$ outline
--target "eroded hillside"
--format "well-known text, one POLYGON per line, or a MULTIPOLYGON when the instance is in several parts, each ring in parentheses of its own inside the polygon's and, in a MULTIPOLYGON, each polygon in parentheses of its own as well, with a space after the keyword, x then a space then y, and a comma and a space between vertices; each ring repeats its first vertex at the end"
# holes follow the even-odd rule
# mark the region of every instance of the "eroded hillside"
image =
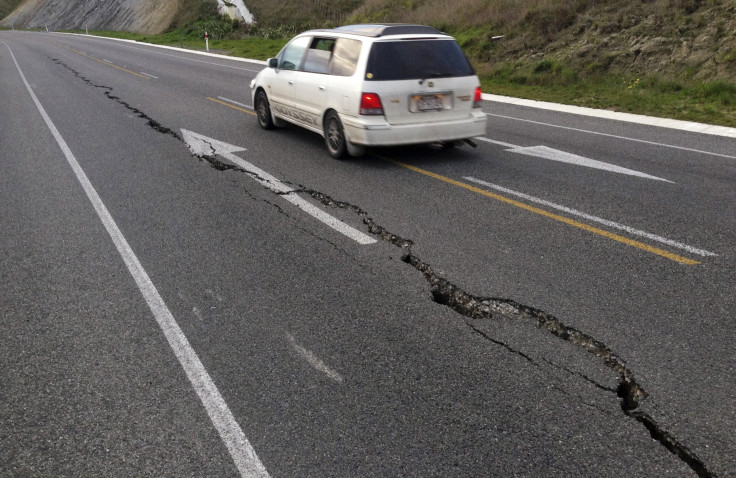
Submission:
MULTIPOLYGON (((245 4, 261 27, 289 26, 286 32, 360 22, 403 22, 428 24, 455 35, 480 72, 491 75, 510 65, 535 65, 543 61, 557 62, 578 74, 591 75, 610 72, 683 78, 733 81, 736 76, 736 0, 544 0, 537 2, 522 0, 309 0, 245 0, 245 4)), ((0 24, 25 28, 82 29, 86 26, 92 29, 129 31, 149 34, 161 32, 197 20, 198 12, 211 11, 217 0, 26 0, 0 24)), ((0 0, 7 7, 18 0, 0 0)))
POLYGON ((20 28, 47 28, 57 30, 65 30, 89 28, 140 32, 153 34, 162 32, 168 28, 180 7, 180 0, 70 0, 25 0, 2 21, 0 25, 8 27, 12 26, 20 28))

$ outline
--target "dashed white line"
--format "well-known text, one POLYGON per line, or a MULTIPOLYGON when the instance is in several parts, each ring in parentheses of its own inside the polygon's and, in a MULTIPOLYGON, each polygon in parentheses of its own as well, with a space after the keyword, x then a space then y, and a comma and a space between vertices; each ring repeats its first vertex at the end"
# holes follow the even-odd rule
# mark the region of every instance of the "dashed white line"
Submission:
POLYGON ((148 76, 155 79, 159 79, 159 77, 153 75, 148 73, 144 72, 141 71, 140 73, 146 76, 148 76))
POLYGON ((643 231, 621 224, 584 213, 580 211, 560 205, 538 198, 507 188, 471 177, 464 177, 465 180, 476 183, 495 190, 521 198, 527 201, 539 204, 562 211, 568 214, 580 217, 615 229, 622 230, 632 235, 641 237, 687 251, 691 253, 706 257, 710 257, 717 256, 717 254, 643 231))
POLYGON ((312 352, 298 344, 295 339, 291 334, 287 333, 287 337, 291 346, 297 353, 303 359, 311 366, 315 369, 325 374, 330 379, 341 384, 344 380, 340 374, 329 367, 312 352))
POLYGON ((235 105, 249 109, 253 110, 253 107, 227 98, 218 96, 217 98, 223 101, 231 103, 235 105))

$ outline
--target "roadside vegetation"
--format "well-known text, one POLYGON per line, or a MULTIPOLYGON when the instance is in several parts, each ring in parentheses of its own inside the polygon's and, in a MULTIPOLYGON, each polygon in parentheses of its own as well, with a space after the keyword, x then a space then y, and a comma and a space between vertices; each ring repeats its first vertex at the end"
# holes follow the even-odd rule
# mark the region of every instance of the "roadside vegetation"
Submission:
POLYGON ((6 16, 20 4, 22 0, 0 0, 0 20, 6 16))
POLYGON ((300 31, 311 28, 327 28, 350 23, 379 22, 404 22, 428 24, 455 36, 474 66, 481 80, 484 92, 504 95, 731 126, 736 126, 736 0, 543 0, 536 2, 521 0, 281 0, 276 6, 272 0, 246 0, 246 4, 259 22, 255 25, 247 25, 218 16, 215 2, 211 0, 181 0, 182 7, 167 33, 150 36, 113 32, 93 32, 97 34, 204 50, 204 31, 209 33, 211 51, 257 59, 273 57, 291 36, 300 31))

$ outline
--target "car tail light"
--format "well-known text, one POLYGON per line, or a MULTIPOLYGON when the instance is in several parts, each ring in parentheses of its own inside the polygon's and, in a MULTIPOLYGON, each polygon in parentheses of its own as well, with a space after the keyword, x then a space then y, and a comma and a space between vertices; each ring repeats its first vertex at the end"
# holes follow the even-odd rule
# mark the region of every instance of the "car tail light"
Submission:
POLYGON ((482 91, 480 87, 477 87, 475 90, 474 97, 473 108, 481 108, 482 104, 482 91))
POLYGON ((360 115, 383 115, 384 113, 382 105, 380 98, 377 94, 373 93, 363 93, 362 96, 360 106, 360 115))

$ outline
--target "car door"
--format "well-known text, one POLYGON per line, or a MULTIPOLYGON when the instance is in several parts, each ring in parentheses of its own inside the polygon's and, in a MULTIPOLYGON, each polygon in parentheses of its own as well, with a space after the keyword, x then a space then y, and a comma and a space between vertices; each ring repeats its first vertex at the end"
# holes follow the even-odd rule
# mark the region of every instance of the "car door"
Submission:
POLYGON ((336 42, 335 38, 314 36, 305 54, 301 71, 297 75, 295 87, 295 105, 299 110, 300 116, 299 120, 307 127, 317 130, 322 130, 321 119, 327 104, 330 83, 329 64, 333 49, 336 42))
POLYGON ((267 86, 267 91, 272 109, 277 116, 285 117, 291 120, 298 116, 295 104, 295 86, 304 55, 311 42, 311 36, 303 36, 295 39, 286 46, 278 56, 278 64, 267 86))

